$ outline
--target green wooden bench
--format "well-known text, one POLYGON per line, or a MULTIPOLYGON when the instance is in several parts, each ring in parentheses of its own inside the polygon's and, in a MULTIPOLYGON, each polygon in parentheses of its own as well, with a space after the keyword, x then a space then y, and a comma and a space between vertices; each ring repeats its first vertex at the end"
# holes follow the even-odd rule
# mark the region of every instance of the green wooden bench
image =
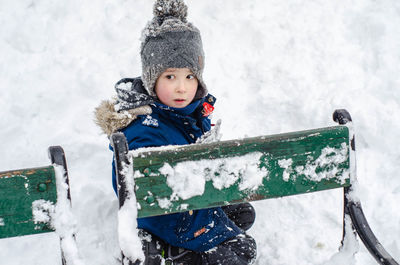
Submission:
MULTIPOLYGON (((46 214, 47 207, 54 207, 58 200, 56 176, 55 169, 53 165, 57 165, 63 168, 64 176, 63 176, 68 188, 66 193, 67 197, 66 199, 70 201, 69 182, 65 157, 63 149, 59 146, 53 146, 48 149, 51 162, 52 165, 43 167, 0 172, 0 239, 52 232, 56 231, 51 225, 51 221, 46 214)), ((61 248, 62 264, 67 264, 61 248)))
POLYGON ((380 264, 399 265, 380 244, 371 231, 363 213, 359 202, 349 201, 346 195, 350 192, 354 169, 351 165, 355 165, 354 156, 355 147, 354 138, 348 127, 343 125, 352 119, 346 110, 336 110, 333 119, 342 125, 331 127, 304 131, 218 142, 209 144, 195 144, 183 146, 152 148, 145 148, 129 152, 125 137, 122 133, 112 134, 111 141, 114 149, 120 208, 130 196, 135 196, 138 207, 137 217, 146 217, 254 201, 314 192, 343 187, 345 195, 344 212, 351 216, 353 226, 369 250, 380 264), (129 184, 134 182, 134 188, 129 190, 129 184))

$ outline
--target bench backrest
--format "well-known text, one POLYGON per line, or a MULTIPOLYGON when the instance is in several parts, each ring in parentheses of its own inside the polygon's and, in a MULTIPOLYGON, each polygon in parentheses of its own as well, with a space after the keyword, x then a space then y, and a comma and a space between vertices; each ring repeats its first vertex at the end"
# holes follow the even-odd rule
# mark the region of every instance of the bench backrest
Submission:
POLYGON ((133 157, 133 163, 135 190, 138 206, 138 217, 145 217, 232 204, 247 201, 253 201, 299 194, 343 187, 350 186, 350 152, 349 129, 344 126, 331 127, 297 132, 227 141, 208 144, 197 144, 170 148, 166 147, 146 149, 130 152, 133 157))

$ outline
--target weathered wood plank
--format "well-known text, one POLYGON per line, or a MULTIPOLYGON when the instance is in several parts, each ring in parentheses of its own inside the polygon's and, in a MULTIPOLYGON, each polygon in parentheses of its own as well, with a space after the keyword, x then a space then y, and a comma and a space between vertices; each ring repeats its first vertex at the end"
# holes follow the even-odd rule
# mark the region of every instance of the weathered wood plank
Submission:
POLYGON ((224 205, 228 204, 287 196, 348 186, 350 182, 349 177, 350 158, 349 147, 349 132, 346 126, 337 126, 326 128, 239 140, 226 141, 210 144, 201 144, 182 146, 168 150, 132 152, 134 157, 135 185, 136 198, 139 206, 138 217, 144 217, 224 205))
POLYGON ((57 200, 57 194, 54 167, 45 167, 4 172, 0 172, 0 238, 4 238, 18 236, 48 232, 54 231, 45 223, 37 223, 33 222, 32 205, 35 201, 44 200, 55 204, 57 200))

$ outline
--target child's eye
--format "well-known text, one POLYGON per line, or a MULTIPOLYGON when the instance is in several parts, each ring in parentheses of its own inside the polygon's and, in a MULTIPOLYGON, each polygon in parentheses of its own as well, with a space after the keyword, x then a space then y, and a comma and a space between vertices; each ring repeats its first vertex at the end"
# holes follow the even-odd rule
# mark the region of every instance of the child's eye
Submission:
POLYGON ((166 75, 166 78, 169 79, 173 79, 175 77, 172 75, 166 75))
POLYGON ((187 76, 187 79, 193 79, 196 77, 192 74, 191 74, 187 76))

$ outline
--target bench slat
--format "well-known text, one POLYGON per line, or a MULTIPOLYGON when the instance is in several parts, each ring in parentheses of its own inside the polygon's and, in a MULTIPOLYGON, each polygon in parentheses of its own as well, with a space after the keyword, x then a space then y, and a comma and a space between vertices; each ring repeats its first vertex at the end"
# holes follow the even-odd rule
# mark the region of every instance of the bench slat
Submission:
POLYGON ((55 204, 57 200, 57 193, 54 167, 44 167, 5 172, 0 172, 0 238, 3 238, 50 232, 54 231, 45 223, 35 223, 33 219, 32 209, 32 205, 35 201, 42 200, 48 201, 55 204))
POLYGON ((349 186, 350 176, 349 130, 345 125, 283 134, 226 141, 209 144, 200 144, 181 146, 174 148, 164 148, 154 151, 133 151, 133 166, 135 173, 135 185, 136 199, 139 205, 138 217, 145 217, 225 205, 235 203, 280 197, 349 186), (258 185, 247 185, 258 181, 258 185))

